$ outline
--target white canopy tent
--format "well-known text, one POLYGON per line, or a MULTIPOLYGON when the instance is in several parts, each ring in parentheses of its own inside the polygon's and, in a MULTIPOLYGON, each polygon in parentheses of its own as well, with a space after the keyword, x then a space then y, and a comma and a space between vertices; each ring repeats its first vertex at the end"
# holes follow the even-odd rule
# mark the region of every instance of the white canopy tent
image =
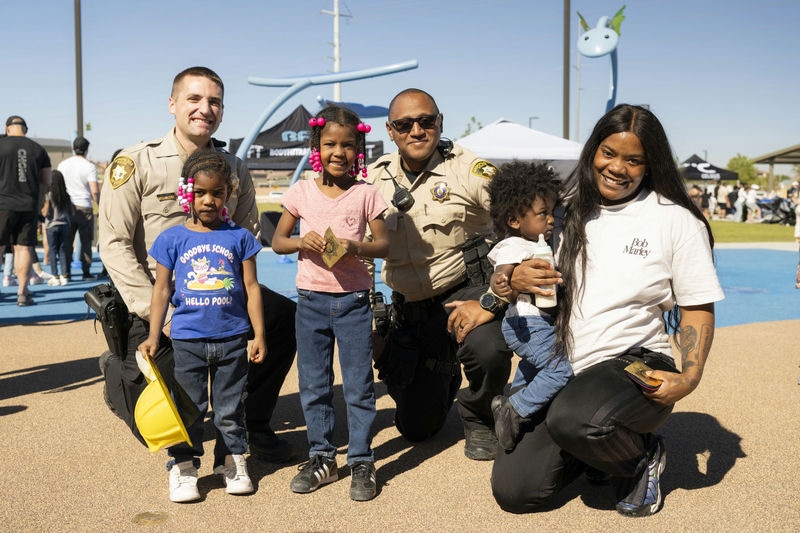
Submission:
POLYGON ((582 144, 544 133, 501 118, 471 134, 455 141, 498 166, 515 159, 525 161, 549 161, 554 169, 564 178, 574 169, 582 148, 582 144))

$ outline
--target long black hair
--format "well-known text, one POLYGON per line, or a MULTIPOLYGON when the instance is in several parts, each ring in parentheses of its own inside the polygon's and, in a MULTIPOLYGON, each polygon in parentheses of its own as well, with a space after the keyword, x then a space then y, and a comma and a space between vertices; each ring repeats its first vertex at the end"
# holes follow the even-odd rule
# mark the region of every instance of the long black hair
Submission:
POLYGON ((50 200, 54 209, 58 209, 63 212, 67 212, 72 213, 73 209, 70 196, 67 192, 63 173, 57 170, 53 170, 51 174, 50 195, 50 200))
MULTIPOLYGON (((587 263, 585 226, 589 219, 598 212, 602 197, 594 177, 594 157, 602 142, 610 136, 617 133, 630 132, 637 136, 644 150, 646 171, 641 186, 651 190, 688 210, 705 225, 712 248, 714 243, 712 232, 707 220, 689 196, 683 179, 678 169, 664 128, 655 115, 647 108, 628 104, 620 104, 604 115, 597 123, 584 145, 576 168, 566 180, 564 190, 566 207, 559 250, 558 270, 562 273, 564 283, 556 323, 556 349, 571 353, 573 340, 569 322, 572 310, 582 288, 577 286, 576 270, 580 264, 583 280, 587 263)), ((676 305, 669 313, 667 322, 670 328, 677 330, 679 319, 679 311, 676 305)))

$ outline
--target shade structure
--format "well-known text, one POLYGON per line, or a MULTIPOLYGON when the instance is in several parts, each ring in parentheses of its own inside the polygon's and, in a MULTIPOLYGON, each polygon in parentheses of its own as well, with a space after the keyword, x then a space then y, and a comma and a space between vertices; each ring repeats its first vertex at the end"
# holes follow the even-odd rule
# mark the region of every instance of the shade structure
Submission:
POLYGON ((682 163, 681 172, 685 180, 690 181, 711 181, 722 180, 738 181, 738 173, 715 166, 707 162, 695 154, 682 163))
POLYGON ((580 143, 538 131, 501 118, 475 132, 454 142, 467 148, 496 165, 514 160, 529 161, 548 161, 563 178, 576 166, 582 147, 580 143))

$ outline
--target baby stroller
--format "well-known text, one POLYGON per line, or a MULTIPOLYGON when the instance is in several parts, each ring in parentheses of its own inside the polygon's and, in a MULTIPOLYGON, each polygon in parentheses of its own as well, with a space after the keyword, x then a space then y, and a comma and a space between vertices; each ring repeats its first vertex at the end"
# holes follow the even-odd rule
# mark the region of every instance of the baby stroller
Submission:
POLYGON ((785 198, 776 197, 772 199, 759 201, 759 205, 762 210, 762 223, 789 225, 795 225, 796 220, 795 209, 795 204, 791 201, 785 198))

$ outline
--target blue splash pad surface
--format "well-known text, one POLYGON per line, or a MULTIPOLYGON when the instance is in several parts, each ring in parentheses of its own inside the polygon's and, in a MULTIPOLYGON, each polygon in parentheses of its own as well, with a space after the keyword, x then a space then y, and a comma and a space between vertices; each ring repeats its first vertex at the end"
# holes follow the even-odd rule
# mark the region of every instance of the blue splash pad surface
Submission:
MULTIPOLYGON (((716 326, 720 327, 760 322, 800 319, 800 290, 793 288, 798 259, 797 252, 759 249, 716 249, 714 255, 719 278, 726 298, 716 305, 716 326)), ((296 289, 294 283, 296 272, 296 254, 291 256, 279 256, 265 249, 258 257, 259 280, 278 292, 296 300, 296 289)), ((388 302, 392 291, 380 281, 380 270, 383 263, 379 260, 376 264, 377 290, 383 292, 388 302)))
POLYGON ((798 253, 790 251, 755 249, 724 249, 715 251, 715 258, 718 275, 726 298, 716 305, 716 323, 719 327, 771 321, 790 320, 800 318, 800 290, 795 288, 795 279, 798 262, 798 253))
MULTIPOLYGON (((726 298, 716 305, 716 325, 720 327, 760 322, 800 319, 800 290, 793 288, 798 259, 798 252, 766 249, 716 249, 715 256, 717 270, 726 298)), ((37 305, 19 308, 16 304, 16 287, 1 287, 0 325, 23 324, 93 318, 93 313, 88 313, 83 294, 98 281, 76 281, 62 287, 38 285, 31 288, 37 305)), ((297 263, 297 255, 279 256, 266 247, 257 257, 259 281, 291 299, 297 299, 295 282, 297 263)), ((378 282, 375 289, 382 292, 389 301, 392 291, 380 281, 381 260, 376 263, 378 282)), ((97 275, 103 268, 96 258, 91 272, 97 275)))

